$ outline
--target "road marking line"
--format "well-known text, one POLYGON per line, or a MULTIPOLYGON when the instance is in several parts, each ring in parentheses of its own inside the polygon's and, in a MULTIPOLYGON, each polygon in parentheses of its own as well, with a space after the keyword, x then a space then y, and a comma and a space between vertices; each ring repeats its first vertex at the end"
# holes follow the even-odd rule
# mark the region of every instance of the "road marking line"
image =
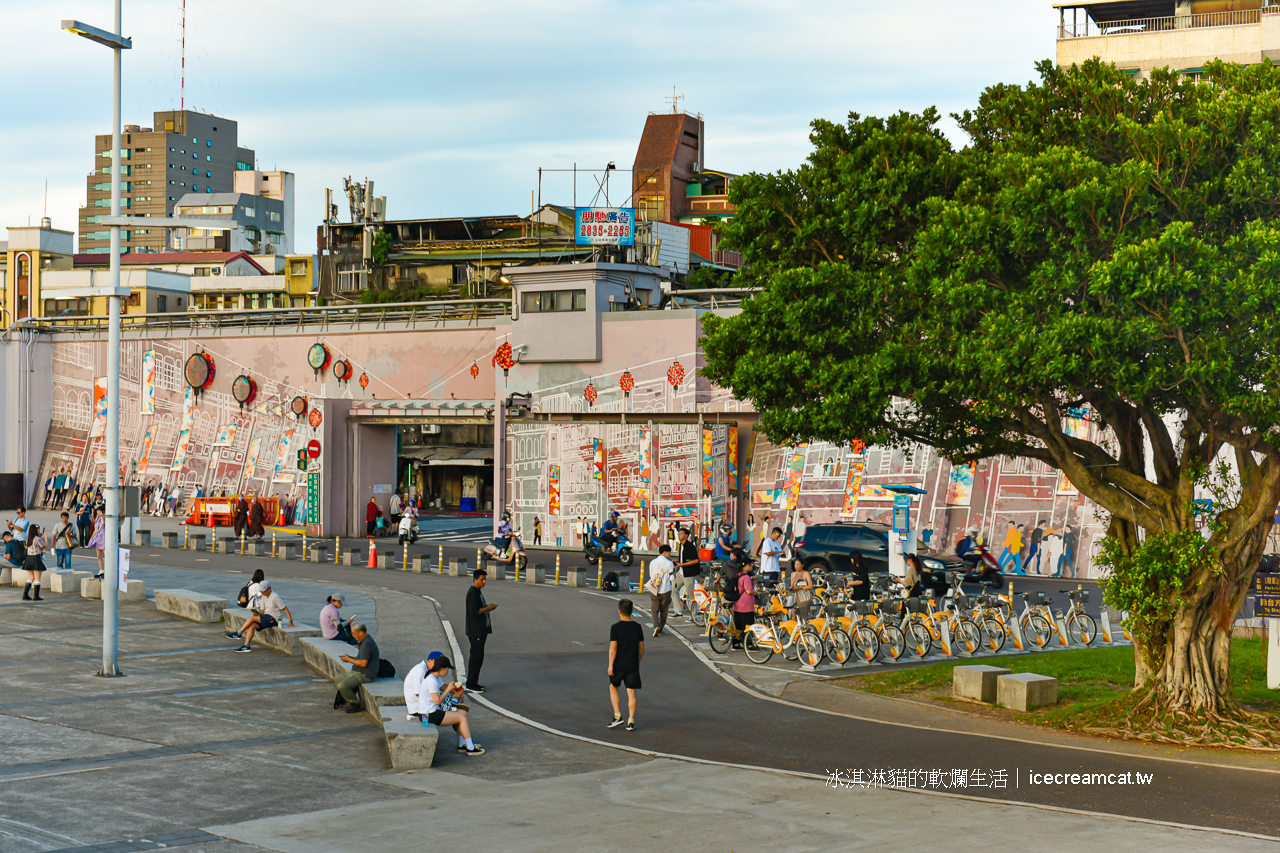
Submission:
MULTIPOLYGON (((558 730, 505 708, 478 694, 470 694, 470 699, 503 716, 549 734, 653 758, 662 758, 706 765, 748 770, 787 776, 825 781, 830 779, 830 774, 818 774, 754 765, 734 763, 677 754, 651 751, 558 730)), ((1024 801, 989 798, 910 788, 889 788, 884 790, 982 803, 1044 810, 1067 814, 1116 820, 1271 841, 1280 841, 1280 837, 1223 828, 1178 823, 1096 811, 1076 809, 1024 801)), ((460 677, 464 677, 461 648, 439 601, 429 596, 422 595, 434 604, 455 656, 455 667, 460 677)), ((760 694, 741 684, 743 691, 783 704, 836 716, 879 722, 883 721, 811 708, 760 694)), ((904 724, 886 723, 931 731, 948 731, 904 724)), ((976 735, 1006 740, 1018 739, 984 735, 976 735)), ((737 684, 732 677, 720 672, 721 676, 737 684)), ((1094 752, 1106 751, 1089 749, 1094 752)))

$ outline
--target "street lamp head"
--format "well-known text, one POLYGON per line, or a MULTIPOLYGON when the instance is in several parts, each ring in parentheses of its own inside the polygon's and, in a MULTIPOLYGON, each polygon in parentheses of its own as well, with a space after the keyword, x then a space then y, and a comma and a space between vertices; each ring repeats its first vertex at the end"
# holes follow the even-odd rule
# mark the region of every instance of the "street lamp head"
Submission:
POLYGON ((61 28, 67 31, 114 49, 132 49, 131 39, 88 25, 76 20, 62 20, 61 28))

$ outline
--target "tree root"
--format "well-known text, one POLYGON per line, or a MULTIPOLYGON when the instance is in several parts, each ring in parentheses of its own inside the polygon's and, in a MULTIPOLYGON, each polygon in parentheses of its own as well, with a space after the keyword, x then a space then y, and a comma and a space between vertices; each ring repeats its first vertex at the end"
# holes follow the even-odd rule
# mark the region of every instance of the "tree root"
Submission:
POLYGON ((1190 712, 1180 709, 1168 710, 1152 693, 1139 697, 1126 697, 1092 710, 1078 730, 1086 733, 1137 741, 1200 747, 1246 750, 1260 752, 1280 752, 1280 716, 1258 712, 1235 704, 1217 712, 1190 712))

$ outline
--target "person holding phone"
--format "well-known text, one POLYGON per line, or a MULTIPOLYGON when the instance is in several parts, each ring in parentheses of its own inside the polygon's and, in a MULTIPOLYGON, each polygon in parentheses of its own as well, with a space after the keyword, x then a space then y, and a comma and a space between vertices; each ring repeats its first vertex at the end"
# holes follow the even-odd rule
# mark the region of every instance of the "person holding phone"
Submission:
POLYGON ((426 724, 453 727, 458 736, 457 752, 471 756, 484 755, 485 749, 473 741, 469 724, 467 706, 461 703, 464 687, 460 682, 447 680, 452 664, 447 657, 441 656, 435 660, 434 665, 425 679, 421 693, 426 695, 425 701, 420 701, 419 708, 425 706, 426 724))

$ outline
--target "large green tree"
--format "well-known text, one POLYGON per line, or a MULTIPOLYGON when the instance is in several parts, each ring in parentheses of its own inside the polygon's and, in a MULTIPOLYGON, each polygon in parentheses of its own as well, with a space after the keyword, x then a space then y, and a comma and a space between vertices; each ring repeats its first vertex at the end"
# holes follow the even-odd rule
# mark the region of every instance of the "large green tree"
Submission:
POLYGON ((957 461, 1004 454, 1038 459, 1066 472, 1074 486, 1112 514, 1106 556, 1114 574, 1108 594, 1135 613, 1138 689, 1146 707, 1215 719, 1240 713, 1229 701, 1229 622, 1244 598, 1280 494, 1280 69, 1212 64, 1196 82, 1166 71, 1138 80, 1094 60, 1081 67, 1038 66, 1038 83, 988 88, 976 108, 955 117, 969 144, 956 148, 939 132, 937 112, 812 123, 813 154, 795 171, 737 178, 730 192, 738 211, 722 232, 748 264, 738 281, 763 287, 733 318, 704 318, 706 374, 761 410, 761 428, 775 440, 923 442, 957 461), (1194 490, 1226 461, 1230 471, 1208 539, 1195 533, 1194 490), (1087 440, 1064 428, 1064 419, 1083 408, 1097 427, 1087 440))

